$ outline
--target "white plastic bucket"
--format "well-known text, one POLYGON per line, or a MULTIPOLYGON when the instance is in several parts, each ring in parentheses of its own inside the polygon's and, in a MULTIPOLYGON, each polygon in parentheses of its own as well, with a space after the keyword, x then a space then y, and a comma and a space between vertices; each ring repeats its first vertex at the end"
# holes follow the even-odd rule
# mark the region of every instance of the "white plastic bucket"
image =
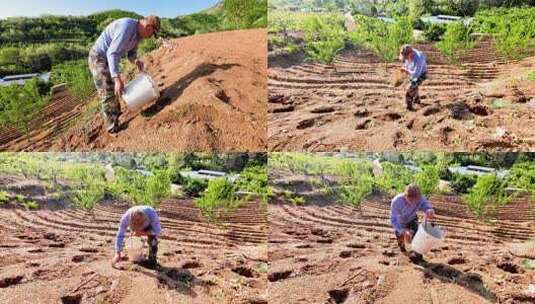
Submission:
POLYGON ((128 257, 130 261, 135 262, 139 262, 143 260, 144 258, 143 252, 144 244, 143 240, 141 238, 131 236, 133 237, 129 237, 126 243, 126 248, 128 253, 128 257))
POLYGON ((160 97, 160 93, 156 85, 149 75, 145 73, 141 73, 133 80, 127 85, 122 96, 128 108, 132 110, 136 110, 155 101, 160 97))
POLYGON ((442 243, 444 239, 444 233, 441 228, 435 225, 431 225, 430 223, 424 222, 423 224, 421 223, 412 241, 411 245, 411 249, 416 252, 420 254, 425 254, 442 243))

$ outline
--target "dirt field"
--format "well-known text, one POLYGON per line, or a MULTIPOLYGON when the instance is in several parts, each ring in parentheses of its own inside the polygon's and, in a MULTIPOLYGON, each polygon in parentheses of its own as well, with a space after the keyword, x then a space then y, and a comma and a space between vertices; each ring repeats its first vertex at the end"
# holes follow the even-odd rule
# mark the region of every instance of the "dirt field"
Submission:
POLYGON ((162 47, 143 57, 148 72, 161 89, 162 96, 155 104, 135 113, 129 112, 123 104, 123 114, 120 119, 122 129, 116 138, 111 137, 104 132, 103 123, 98 113, 76 123, 74 127, 64 128, 64 121, 87 110, 81 107, 72 114, 63 109, 57 109, 45 124, 45 128, 35 130, 34 142, 46 141, 47 144, 19 144, 13 131, 6 130, 9 137, 7 141, 0 138, 0 147, 4 150, 47 150, 51 145, 53 150, 62 151, 83 151, 94 150, 117 151, 264 151, 267 147, 267 108, 266 104, 267 80, 266 30, 260 29, 203 34, 166 41, 162 47), (55 129, 63 131, 60 137, 47 135, 49 131, 48 125, 53 125, 55 129))
POLYGON ((534 82, 526 80, 526 75, 535 65, 535 58, 530 58, 517 62, 508 60, 495 54, 493 44, 490 40, 484 40, 460 60, 463 67, 449 64, 432 44, 415 45, 428 57, 428 79, 421 87, 422 102, 413 113, 405 109, 404 86, 396 88, 392 83, 391 76, 402 64, 386 64, 374 54, 365 50, 348 50, 338 55, 331 65, 305 63, 278 56, 271 57, 269 61, 268 78, 269 103, 268 108, 268 138, 270 151, 294 150, 323 151, 367 150, 374 151, 420 149, 452 151, 499 150, 534 150, 535 138, 529 126, 534 123, 535 91, 534 82))
MULTIPOLYGON (((517 201, 500 210, 494 224, 475 219, 458 197, 436 196, 431 199, 437 214, 437 223, 446 230, 446 243, 423 258, 427 261, 419 265, 411 263, 407 256, 399 252, 389 221, 389 202, 386 198, 366 202, 358 209, 327 202, 322 196, 301 186, 295 186, 300 189, 298 194, 315 203, 297 207, 279 200, 274 200, 269 206, 269 264, 268 287, 269 303, 497 303, 533 303, 535 296, 526 293, 529 284, 535 284, 535 272, 524 269, 521 264, 525 257, 535 258, 535 251, 525 250, 525 241, 535 238, 535 209, 532 204, 524 200, 517 201)), ((299 185, 298 181, 278 177, 272 182, 281 185, 299 185)))
POLYGON ((220 227, 206 222, 190 200, 169 200, 159 206, 159 213, 163 228, 158 255, 161 268, 154 270, 125 261, 120 263, 118 269, 112 268, 110 262, 113 255, 113 243, 119 219, 128 206, 124 201, 108 201, 99 205, 91 212, 63 207, 59 202, 49 198, 44 189, 34 182, 12 177, 2 177, 3 189, 30 197, 45 207, 39 211, 28 211, 10 206, 0 208, 0 215, 3 219, 0 225, 0 303, 245 303, 266 303, 267 217, 265 209, 257 202, 250 202, 234 213, 224 216, 220 227))

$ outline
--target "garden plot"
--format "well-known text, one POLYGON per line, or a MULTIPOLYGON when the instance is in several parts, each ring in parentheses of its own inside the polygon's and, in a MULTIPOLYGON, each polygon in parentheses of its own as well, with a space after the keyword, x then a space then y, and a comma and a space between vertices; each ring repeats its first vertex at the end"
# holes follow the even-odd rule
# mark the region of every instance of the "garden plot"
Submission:
POLYGON ((119 200, 107 200, 95 206, 92 211, 69 208, 54 200, 55 193, 49 193, 37 182, 26 182, 19 178, 11 176, 3 176, 4 188, 11 196, 17 193, 38 203, 42 209, 35 211, 24 210, 14 201, 4 204, 0 211, 2 218, 0 244, 1 250, 0 302, 6 303, 77 303, 265 303, 267 267, 267 217, 265 208, 259 202, 251 201, 233 212, 221 215, 218 225, 206 221, 191 200, 168 199, 158 209, 163 228, 158 256, 161 267, 151 269, 125 261, 119 263, 117 268, 112 268, 110 262, 113 255, 113 245, 119 219, 129 206, 126 202, 119 200))
MULTIPOLYGON (((446 240, 443 245, 425 256, 425 262, 418 265, 411 263, 408 257, 399 251, 389 220, 390 201, 386 198, 368 199, 357 208, 341 205, 325 200, 322 194, 300 186, 305 184, 293 179, 291 183, 294 190, 311 203, 299 206, 292 204, 281 198, 273 200, 268 207, 270 216, 268 294, 270 303, 496 303, 533 303, 535 295, 528 292, 529 286, 535 284, 533 261, 535 257, 535 220, 535 209, 530 201, 519 199, 498 210, 495 221, 489 222, 475 218, 458 196, 433 196, 430 200, 434 206, 437 216, 436 222, 446 230, 446 240)), ((272 182, 276 189, 288 184, 288 178, 279 176, 272 182)))
POLYGON ((275 57, 270 58, 268 73, 268 127, 269 149, 273 151, 292 150, 325 151, 342 150, 368 150, 372 151, 418 149, 428 149, 449 151, 466 150, 506 150, 529 149, 535 145, 533 134, 527 126, 533 122, 532 110, 535 105, 535 88, 532 81, 526 79, 535 62, 532 57, 519 61, 508 60, 496 54, 493 40, 485 39, 460 58, 460 65, 449 64, 432 44, 414 45, 424 52, 428 59, 428 80, 420 87, 421 103, 414 112, 406 111, 404 99, 404 86, 396 87, 391 83, 392 74, 399 69, 400 64, 387 64, 373 53, 364 49, 349 49, 336 56, 332 64, 320 64, 275 57))

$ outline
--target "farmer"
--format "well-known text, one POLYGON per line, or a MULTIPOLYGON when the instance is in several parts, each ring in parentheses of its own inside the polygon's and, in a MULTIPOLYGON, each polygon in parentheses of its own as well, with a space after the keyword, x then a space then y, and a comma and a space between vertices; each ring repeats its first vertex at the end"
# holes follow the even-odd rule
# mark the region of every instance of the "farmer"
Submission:
MULTIPOLYGON (((406 188, 404 193, 399 194, 392 199, 390 216, 391 224, 394 228, 397 241, 399 247, 402 252, 406 252, 405 244, 411 242, 418 229, 418 224, 417 211, 423 211, 427 220, 432 220, 434 217, 434 211, 428 201, 421 194, 419 187, 413 184, 409 184, 406 188)), ((414 261, 418 261, 422 259, 421 255, 415 252, 410 252, 409 257, 414 261)))
POLYGON ((107 129, 108 133, 113 134, 119 132, 118 123, 118 119, 120 115, 120 107, 118 98, 121 96, 124 90, 124 84, 120 74, 119 63, 120 59, 126 55, 131 63, 135 64, 141 73, 144 69, 144 62, 137 58, 137 47, 141 40, 155 35, 160 30, 160 20, 158 16, 151 15, 140 20, 136 20, 129 18, 122 18, 114 21, 106 27, 91 49, 89 55, 89 66, 101 101, 102 113, 107 129))
POLYGON ((113 265, 121 260, 121 251, 123 247, 124 239, 127 228, 129 228, 132 234, 136 236, 147 236, 149 245, 149 263, 156 266, 157 262, 158 238, 161 231, 161 226, 157 212, 151 206, 136 206, 127 210, 122 217, 120 222, 115 244, 115 255, 112 261, 113 265))
POLYGON ((414 111, 413 103, 420 103, 419 87, 427 77, 427 64, 425 55, 420 51, 408 45, 401 46, 400 55, 400 60, 404 63, 401 69, 402 72, 410 77, 410 81, 407 87, 405 96, 407 109, 410 111, 414 111))

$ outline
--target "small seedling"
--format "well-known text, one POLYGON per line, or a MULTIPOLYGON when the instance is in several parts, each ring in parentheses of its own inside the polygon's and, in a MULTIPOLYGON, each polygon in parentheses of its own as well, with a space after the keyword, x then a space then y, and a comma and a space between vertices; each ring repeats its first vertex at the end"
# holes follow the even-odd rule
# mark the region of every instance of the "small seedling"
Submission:
POLYGON ((38 210, 40 207, 38 203, 34 201, 28 201, 24 203, 23 202, 24 207, 28 210, 38 210))
POLYGON ((9 202, 9 198, 8 193, 4 191, 0 191, 0 205, 1 205, 5 204, 9 202))
POLYGON ((269 269, 267 268, 269 268, 267 263, 261 262, 262 263, 257 264, 256 268, 259 273, 267 273, 269 269))
POLYGON ((293 205, 297 206, 302 205, 305 203, 305 199, 304 198, 299 196, 294 196, 296 197, 290 198, 290 202, 291 201, 293 205))

